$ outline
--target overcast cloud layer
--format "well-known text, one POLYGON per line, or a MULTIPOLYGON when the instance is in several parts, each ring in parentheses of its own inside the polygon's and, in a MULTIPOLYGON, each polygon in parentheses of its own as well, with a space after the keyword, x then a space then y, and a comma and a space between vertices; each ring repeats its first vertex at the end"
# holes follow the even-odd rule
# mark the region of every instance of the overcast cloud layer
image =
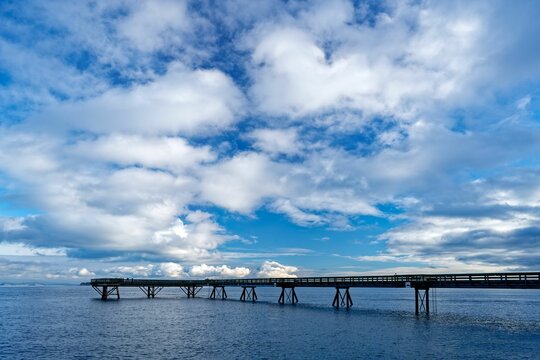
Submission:
POLYGON ((535 17, 540 8, 536 2, 470 1, 359 2, 341 1, 242 1, 210 2, 120 1, 55 1, 1 2, 0 13, 0 280, 11 281, 50 279, 61 281, 101 276, 207 277, 286 276, 321 273, 482 271, 538 269, 540 262, 540 93, 540 25, 535 17))

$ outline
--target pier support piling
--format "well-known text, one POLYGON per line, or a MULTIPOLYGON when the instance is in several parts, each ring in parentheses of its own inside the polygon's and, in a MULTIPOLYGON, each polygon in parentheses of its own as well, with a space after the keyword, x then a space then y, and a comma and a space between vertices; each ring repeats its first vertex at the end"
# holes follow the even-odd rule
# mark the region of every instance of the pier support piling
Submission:
POLYGON ((187 286, 183 287, 180 287, 182 291, 186 294, 188 298, 194 298, 202 288, 202 286, 187 286))
POLYGON ((415 287, 415 315, 419 315, 420 312, 425 312, 427 316, 430 312, 429 303, 429 288, 421 288, 415 287))
POLYGON ((147 297, 148 298, 155 298, 155 297, 163 288, 164 287, 152 286, 146 286, 148 287, 139 286, 139 287, 147 297))
POLYGON ((224 286, 213 286, 213 288, 209 298, 212 299, 220 298, 223 300, 227 299, 227 294, 224 286))
POLYGON ((120 298, 118 286, 101 286, 101 288, 98 286, 92 286, 96 292, 97 291, 101 296, 101 300, 105 301, 108 300, 109 296, 113 295, 117 295, 116 296, 119 301, 120 298))
POLYGON ((294 305, 294 304, 298 303, 298 298, 295 291, 295 287, 282 287, 281 293, 278 302, 283 305, 287 302, 289 302, 294 305))
POLYGON ((249 301, 255 302, 257 299, 257 297, 255 289, 257 287, 253 286, 242 286, 243 289, 241 295, 240 300, 244 302, 249 301))
POLYGON ((349 309, 353 304, 352 297, 350 296, 349 287, 336 287, 336 293, 333 301, 332 306, 338 309, 341 307, 346 307, 344 308, 349 309))

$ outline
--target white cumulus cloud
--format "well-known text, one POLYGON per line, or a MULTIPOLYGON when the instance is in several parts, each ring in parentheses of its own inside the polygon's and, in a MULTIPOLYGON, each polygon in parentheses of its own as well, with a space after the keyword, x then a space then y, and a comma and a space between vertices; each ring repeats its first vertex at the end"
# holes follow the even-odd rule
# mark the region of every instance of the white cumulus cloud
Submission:
POLYGON ((230 267, 226 265, 216 266, 202 264, 193 266, 190 270, 190 275, 197 277, 217 276, 224 277, 239 277, 239 278, 248 276, 250 273, 250 269, 245 267, 230 267))
POLYGON ((260 267, 257 276, 264 278, 294 278, 298 276, 295 273, 299 270, 297 267, 291 266, 283 265, 275 261, 265 261, 260 267))
POLYGON ((227 128, 237 120, 243 106, 243 96, 229 77, 219 70, 198 70, 192 71, 179 64, 173 64, 164 75, 155 77, 152 81, 125 89, 112 89, 94 98, 81 102, 70 102, 53 107, 29 120, 29 127, 46 130, 69 130, 90 131, 98 134, 116 132, 151 135, 160 134, 174 135, 179 134, 214 134, 219 130, 227 128))

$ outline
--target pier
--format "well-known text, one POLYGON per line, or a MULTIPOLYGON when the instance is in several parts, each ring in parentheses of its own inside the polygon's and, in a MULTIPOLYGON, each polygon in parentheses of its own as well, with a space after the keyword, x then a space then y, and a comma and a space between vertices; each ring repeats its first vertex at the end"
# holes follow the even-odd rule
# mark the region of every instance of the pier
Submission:
POLYGON ((300 301, 294 288, 301 287, 322 287, 335 288, 336 292, 331 305, 337 309, 343 308, 348 309, 353 306, 353 300, 349 292, 350 288, 372 287, 395 288, 414 288, 415 314, 430 313, 429 301, 430 289, 443 288, 486 289, 540 289, 540 272, 521 272, 519 273, 481 273, 461 274, 387 275, 361 276, 279 278, 227 279, 177 280, 143 279, 106 278, 93 279, 88 283, 81 284, 92 286, 99 294, 102 300, 107 300, 111 298, 120 299, 120 287, 138 287, 149 298, 153 298, 164 288, 179 288, 189 298, 194 298, 205 286, 212 289, 209 299, 227 299, 226 287, 237 287, 242 288, 241 301, 257 302, 256 287, 273 287, 280 288, 279 304, 296 304, 300 301))

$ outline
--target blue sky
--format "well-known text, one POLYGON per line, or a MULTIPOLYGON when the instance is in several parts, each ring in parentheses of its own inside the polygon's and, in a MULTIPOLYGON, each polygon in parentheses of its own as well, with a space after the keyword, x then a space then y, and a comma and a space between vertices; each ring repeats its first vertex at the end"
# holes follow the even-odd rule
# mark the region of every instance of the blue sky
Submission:
POLYGON ((540 259, 540 98, 540 25, 535 18, 540 8, 536 1, 226 1, 30 1, 3 1, 0 9, 0 282, 38 281, 75 282, 98 276, 150 277, 281 276, 336 274, 537 270, 540 259))

